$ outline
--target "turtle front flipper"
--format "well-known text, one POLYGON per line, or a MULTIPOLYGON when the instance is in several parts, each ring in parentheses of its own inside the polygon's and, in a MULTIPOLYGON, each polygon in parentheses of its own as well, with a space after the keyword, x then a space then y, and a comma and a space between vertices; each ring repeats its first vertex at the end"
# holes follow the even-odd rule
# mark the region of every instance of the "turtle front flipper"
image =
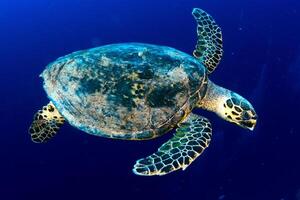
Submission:
POLYGON ((53 137, 54 137, 62 124, 64 123, 64 119, 60 114, 51 101, 47 106, 45 106, 35 114, 34 119, 29 129, 29 133, 31 136, 33 142, 37 143, 41 143, 46 142, 53 137))
POLYGON ((138 175, 148 176, 157 175, 164 175, 179 169, 185 170, 209 145, 211 138, 212 131, 210 122, 206 118, 192 114, 190 114, 186 120, 179 124, 179 128, 176 129, 176 132, 173 137, 159 148, 157 152, 145 158, 138 160, 134 166, 133 172, 138 175))
POLYGON ((222 35, 221 28, 217 25, 215 21, 209 14, 202 10, 198 8, 195 8, 192 13, 197 22, 197 31, 198 39, 197 43, 196 48, 193 53, 194 56, 202 61, 208 71, 208 73, 212 73, 220 62, 221 59, 223 54, 223 48, 222 35))

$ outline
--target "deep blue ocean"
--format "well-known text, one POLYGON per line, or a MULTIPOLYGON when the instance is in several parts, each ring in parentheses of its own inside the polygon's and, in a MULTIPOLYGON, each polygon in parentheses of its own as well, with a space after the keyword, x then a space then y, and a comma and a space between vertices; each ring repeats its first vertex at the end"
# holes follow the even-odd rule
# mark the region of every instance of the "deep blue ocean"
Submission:
POLYGON ((172 200, 178 199, 191 200, 300 200, 300 194, 300 37, 300 5, 299 0, 153 0, 0 0, 0 54, 1 62, 0 79, 1 105, 0 168, 0 200, 53 200, 66 199, 95 200, 133 199, 172 200), (196 43, 196 24, 191 14, 193 7, 199 7, 211 14, 222 28, 225 52, 221 63, 210 78, 216 83, 237 92, 251 101, 259 116, 257 127, 251 132, 224 121, 212 113, 200 111, 200 114, 210 119, 213 126, 213 135, 210 147, 189 167, 184 171, 178 171, 162 177, 142 177, 134 175, 131 170, 136 160, 152 153, 172 135, 168 134, 155 140, 143 141, 126 141, 107 139, 86 134, 66 124, 62 127, 57 136, 45 144, 32 143, 28 132, 34 113, 49 101, 42 87, 42 79, 38 77, 47 64, 59 57, 75 51, 112 43, 131 42, 142 42, 170 46, 187 53, 191 54, 196 43))

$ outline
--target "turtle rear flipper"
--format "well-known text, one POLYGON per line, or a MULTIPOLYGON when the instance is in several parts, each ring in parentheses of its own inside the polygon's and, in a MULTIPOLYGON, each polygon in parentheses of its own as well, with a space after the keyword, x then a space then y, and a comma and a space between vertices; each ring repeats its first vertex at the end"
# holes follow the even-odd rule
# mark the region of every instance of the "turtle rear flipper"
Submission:
POLYGON ((35 114, 34 119, 29 129, 29 133, 31 136, 33 142, 37 143, 41 143, 46 142, 50 139, 56 134, 60 127, 64 122, 64 119, 59 113, 51 101, 47 106, 45 106, 35 114))
POLYGON ((180 124, 175 133, 173 137, 159 148, 157 152, 145 158, 138 160, 134 166, 133 172, 138 175, 148 176, 157 175, 164 175, 179 169, 185 170, 208 146, 210 142, 211 138, 211 131, 212 131, 210 122, 206 119, 202 117, 192 114, 190 114, 186 120, 180 124))
POLYGON ((196 48, 193 53, 194 56, 202 61, 208 71, 208 73, 212 73, 220 62, 221 59, 223 54, 223 48, 222 35, 221 28, 217 25, 215 21, 209 14, 202 10, 198 8, 195 8, 192 13, 197 22, 197 31, 198 39, 197 43, 196 48))

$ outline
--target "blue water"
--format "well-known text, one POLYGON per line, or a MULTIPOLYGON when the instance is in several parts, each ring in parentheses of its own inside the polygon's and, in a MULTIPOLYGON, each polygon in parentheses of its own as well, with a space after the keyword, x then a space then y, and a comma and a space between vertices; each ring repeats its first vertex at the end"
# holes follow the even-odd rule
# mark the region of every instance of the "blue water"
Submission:
POLYGON ((300 130, 299 126, 300 96, 300 3, 296 0, 244 0, 101 0, 0 0, 0 49, 1 66, 0 75, 1 109, 0 164, 0 199, 4 200, 103 199, 153 199, 242 200, 300 200, 300 130), (196 25, 191 15, 193 7, 200 7, 212 15, 223 30, 225 54, 219 68, 209 77, 215 82, 237 92, 251 101, 259 116, 257 128, 252 133, 220 119, 213 114, 205 112, 201 113, 210 119, 213 125, 213 139, 209 148, 185 171, 180 171, 161 177, 139 177, 130 172, 137 158, 143 157, 155 151, 170 135, 152 141, 138 142, 112 140, 88 135, 66 124, 55 138, 46 144, 33 144, 27 131, 35 111, 48 102, 39 75, 47 64, 57 58, 77 50, 89 48, 111 43, 126 42, 143 42, 171 46, 188 53, 193 51, 196 40, 196 25))

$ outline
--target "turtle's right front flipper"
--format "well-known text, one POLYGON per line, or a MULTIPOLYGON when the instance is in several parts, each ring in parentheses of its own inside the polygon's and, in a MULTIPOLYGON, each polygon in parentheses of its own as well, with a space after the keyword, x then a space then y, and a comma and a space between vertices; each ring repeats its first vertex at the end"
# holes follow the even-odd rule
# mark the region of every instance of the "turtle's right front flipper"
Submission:
POLYGON ((46 142, 50 139, 56 134, 60 127, 64 122, 64 119, 60 114, 55 107, 51 101, 47 106, 45 106, 35 114, 34 119, 29 129, 29 133, 31 136, 33 142, 37 143, 41 143, 46 142))
POLYGON ((161 146, 158 151, 147 157, 142 159, 138 160, 134 166, 133 172, 138 175, 148 176, 159 175, 164 175, 179 169, 185 170, 208 146, 210 142, 211 138, 212 131, 210 122, 205 118, 194 114, 190 114, 185 121, 179 124, 179 128, 177 128, 174 136, 168 141, 161 146))

